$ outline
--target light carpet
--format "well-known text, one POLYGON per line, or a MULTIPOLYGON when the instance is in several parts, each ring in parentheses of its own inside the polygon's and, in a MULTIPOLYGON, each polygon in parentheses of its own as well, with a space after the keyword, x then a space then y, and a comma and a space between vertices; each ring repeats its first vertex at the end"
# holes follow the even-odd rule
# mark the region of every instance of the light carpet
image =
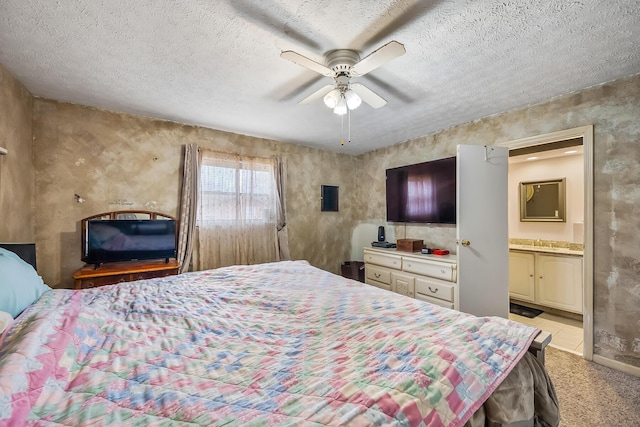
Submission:
POLYGON ((547 346, 545 364, 556 390, 559 402, 561 418, 560 427, 618 426, 640 426, 640 378, 588 361, 580 356, 553 348, 547 346))

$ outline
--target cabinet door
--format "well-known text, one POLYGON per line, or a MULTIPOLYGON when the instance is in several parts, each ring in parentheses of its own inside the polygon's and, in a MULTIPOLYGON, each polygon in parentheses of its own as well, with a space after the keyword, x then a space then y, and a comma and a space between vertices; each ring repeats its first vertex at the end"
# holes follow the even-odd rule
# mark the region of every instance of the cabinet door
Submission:
POLYGON ((534 303, 535 299, 534 254, 521 252, 510 251, 509 256, 509 295, 513 298, 534 303))
POLYGON ((507 318, 509 312, 507 198, 508 166, 508 151, 506 147, 458 145, 457 151, 457 237, 459 310, 479 316, 496 316, 507 318))
POLYGON ((391 290, 396 293, 407 296, 413 298, 415 295, 415 277, 410 275, 400 273, 392 272, 391 277, 392 283, 391 290))
POLYGON ((582 259, 577 257, 542 255, 538 254, 536 257, 536 273, 538 300, 539 304, 564 310, 577 313, 582 313, 583 286, 582 285, 582 259))

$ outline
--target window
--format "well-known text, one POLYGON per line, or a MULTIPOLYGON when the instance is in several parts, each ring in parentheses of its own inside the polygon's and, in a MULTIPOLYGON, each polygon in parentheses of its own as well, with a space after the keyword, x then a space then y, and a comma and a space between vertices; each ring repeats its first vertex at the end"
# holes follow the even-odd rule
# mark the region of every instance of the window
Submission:
POLYGON ((276 215, 275 208, 275 181, 273 171, 273 162, 269 159, 252 159, 248 160, 220 159, 203 159, 201 170, 201 213, 199 217, 204 223, 208 221, 231 226, 238 222, 263 223, 274 223, 276 215))
POLYGON ((237 264, 251 264, 276 261, 278 257, 277 221, 278 217, 279 199, 276 183, 276 159, 247 157, 203 150, 201 166, 201 178, 198 208, 198 258, 199 270, 237 264))

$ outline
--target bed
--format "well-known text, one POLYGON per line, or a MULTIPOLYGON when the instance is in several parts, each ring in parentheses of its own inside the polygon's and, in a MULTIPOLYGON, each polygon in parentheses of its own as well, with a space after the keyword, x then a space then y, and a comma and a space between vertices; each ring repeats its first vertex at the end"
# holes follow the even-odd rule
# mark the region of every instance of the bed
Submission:
POLYGON ((83 290, 45 290, 0 336, 0 425, 160 425, 253 426, 272 425, 435 426, 532 425, 558 425, 559 417, 554 389, 542 365, 527 351, 538 330, 501 318, 480 318, 408 298, 314 268, 303 260, 246 266, 236 266, 83 290))

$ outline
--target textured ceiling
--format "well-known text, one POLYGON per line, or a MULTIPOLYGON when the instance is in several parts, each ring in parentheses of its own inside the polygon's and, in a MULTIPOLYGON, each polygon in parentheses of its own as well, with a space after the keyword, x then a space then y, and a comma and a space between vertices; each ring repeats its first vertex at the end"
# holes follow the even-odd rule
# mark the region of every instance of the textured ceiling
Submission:
POLYGON ((97 107, 355 154, 390 145, 493 114, 530 105, 557 96, 640 72, 640 7, 638 1, 500 0, 423 0, 330 1, 326 0, 177 0, 173 1, 131 0, 1 0, 0 5, 0 61, 36 96, 97 107), (351 141, 347 141, 347 123, 318 101, 303 106, 296 103, 332 80, 280 58, 281 50, 294 50, 322 64, 327 51, 347 48, 357 50, 362 58, 392 39, 405 44, 406 54, 355 80, 387 98, 388 104, 378 110, 364 104, 351 114, 351 141))

